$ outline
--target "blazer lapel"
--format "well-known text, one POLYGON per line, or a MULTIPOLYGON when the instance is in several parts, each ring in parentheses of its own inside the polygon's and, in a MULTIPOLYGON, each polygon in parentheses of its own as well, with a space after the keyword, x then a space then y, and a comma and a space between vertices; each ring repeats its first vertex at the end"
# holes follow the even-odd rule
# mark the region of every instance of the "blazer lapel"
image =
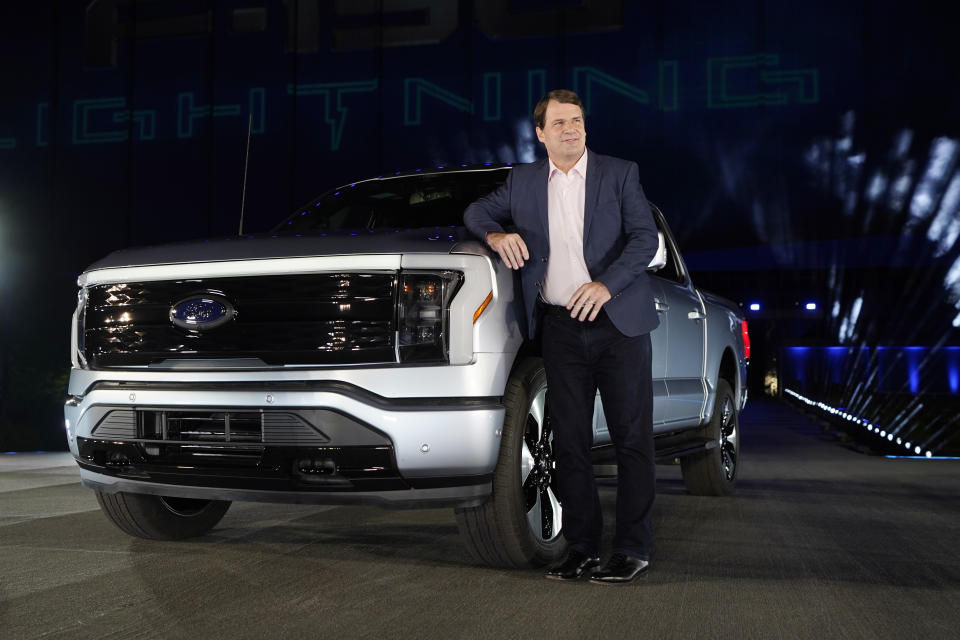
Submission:
POLYGON ((543 228, 544 235, 547 240, 547 245, 549 248, 549 228, 547 187, 549 174, 549 160, 543 159, 536 171, 534 184, 536 200, 537 214, 539 220, 543 228))
POLYGON ((585 189, 583 243, 584 255, 586 258, 586 248, 593 216, 599 194, 599 188, 602 170, 600 156, 589 151, 585 189))

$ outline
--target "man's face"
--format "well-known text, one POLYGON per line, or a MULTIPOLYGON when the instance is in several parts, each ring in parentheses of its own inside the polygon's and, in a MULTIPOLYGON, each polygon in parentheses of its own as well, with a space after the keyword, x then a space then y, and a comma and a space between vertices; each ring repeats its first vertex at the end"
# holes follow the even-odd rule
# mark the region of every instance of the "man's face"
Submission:
POLYGON ((581 107, 574 104, 562 103, 550 99, 545 110, 544 128, 537 127, 536 132, 539 140, 544 144, 549 157, 556 164, 574 164, 584 152, 586 135, 581 107))

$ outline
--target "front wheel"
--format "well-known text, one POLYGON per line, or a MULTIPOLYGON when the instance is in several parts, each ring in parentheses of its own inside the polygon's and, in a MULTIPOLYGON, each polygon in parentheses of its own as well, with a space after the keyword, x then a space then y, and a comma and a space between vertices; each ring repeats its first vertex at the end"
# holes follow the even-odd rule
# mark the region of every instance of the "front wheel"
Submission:
POLYGON ((695 495, 718 496, 731 495, 734 491, 740 459, 739 417, 731 387, 726 380, 720 379, 718 383, 713 414, 709 423, 702 428, 702 435, 717 445, 701 453, 681 457, 681 467, 683 480, 689 492, 695 495))
POLYGON ((96 496, 102 511, 115 525, 129 535, 141 538, 157 540, 174 540, 200 536, 212 529, 224 516, 231 503, 227 501, 208 500, 118 492, 113 494, 96 491, 96 496))
POLYGON ((555 463, 552 450, 553 435, 546 401, 547 393, 546 377, 541 358, 527 358, 518 365, 508 380, 504 397, 505 413, 498 464, 494 472, 492 494, 482 506, 456 509, 456 518, 461 536, 474 559, 491 566, 513 568, 538 566, 554 561, 566 552, 566 542, 561 535, 562 507, 557 496, 555 463))

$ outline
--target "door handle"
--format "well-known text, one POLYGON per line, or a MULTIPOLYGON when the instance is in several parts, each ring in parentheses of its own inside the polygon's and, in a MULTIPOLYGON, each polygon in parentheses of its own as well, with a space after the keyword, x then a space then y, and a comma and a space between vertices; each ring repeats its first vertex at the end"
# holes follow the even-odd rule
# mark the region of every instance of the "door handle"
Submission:
POLYGON ((657 298, 655 298, 655 304, 657 312, 665 312, 669 309, 669 305, 657 298))
POLYGON ((693 320, 699 320, 703 319, 707 316, 696 309, 691 311, 687 315, 688 319, 693 320))

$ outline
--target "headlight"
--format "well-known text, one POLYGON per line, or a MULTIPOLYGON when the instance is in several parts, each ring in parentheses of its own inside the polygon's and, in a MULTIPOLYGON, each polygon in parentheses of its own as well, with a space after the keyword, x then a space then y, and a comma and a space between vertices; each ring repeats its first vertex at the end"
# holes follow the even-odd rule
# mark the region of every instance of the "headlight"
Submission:
POLYGON ((81 288, 78 293, 78 299, 77 306, 72 319, 71 352, 71 361, 74 368, 87 368, 87 362, 84 355, 85 345, 85 315, 87 299, 87 293, 86 288, 81 288))
POLYGON ((398 315, 399 361, 404 362, 441 362, 448 360, 449 334, 449 305, 464 279, 462 273, 454 271, 402 271, 400 275, 398 298, 398 315))

